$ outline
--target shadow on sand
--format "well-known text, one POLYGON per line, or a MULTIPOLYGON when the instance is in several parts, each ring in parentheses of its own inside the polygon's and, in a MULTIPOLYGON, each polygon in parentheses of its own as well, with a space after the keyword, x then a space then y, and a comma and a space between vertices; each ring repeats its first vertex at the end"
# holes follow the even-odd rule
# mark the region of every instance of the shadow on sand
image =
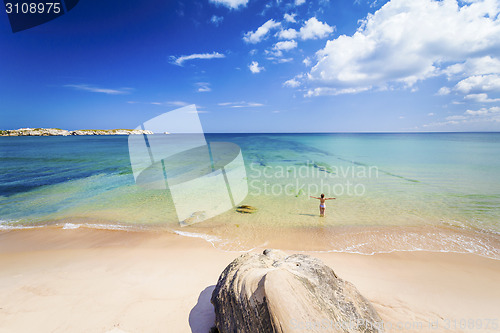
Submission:
POLYGON ((315 217, 319 217, 319 215, 317 214, 306 214, 302 213, 298 215, 306 216, 315 217))
POLYGON ((191 309, 189 316, 189 323, 192 333, 205 333, 209 332, 211 327, 214 326, 215 320, 215 315, 213 306, 210 301, 215 285, 213 285, 206 288, 200 293, 197 304, 191 309))

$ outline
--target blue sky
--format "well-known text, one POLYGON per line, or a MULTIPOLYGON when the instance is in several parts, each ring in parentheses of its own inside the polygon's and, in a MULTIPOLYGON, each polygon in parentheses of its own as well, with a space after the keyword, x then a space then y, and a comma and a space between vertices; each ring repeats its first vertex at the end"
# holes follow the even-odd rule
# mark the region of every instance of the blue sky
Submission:
POLYGON ((56 127, 68 129, 99 128, 134 128, 144 121, 175 108, 193 103, 197 105, 204 130, 208 132, 376 132, 401 131, 500 131, 500 1, 410 0, 370 1, 299 0, 261 1, 257 0, 141 1, 110 0, 103 2, 82 0, 73 10, 58 18, 40 26, 12 34, 6 13, 0 20, 0 129, 10 129, 24 127, 56 127))

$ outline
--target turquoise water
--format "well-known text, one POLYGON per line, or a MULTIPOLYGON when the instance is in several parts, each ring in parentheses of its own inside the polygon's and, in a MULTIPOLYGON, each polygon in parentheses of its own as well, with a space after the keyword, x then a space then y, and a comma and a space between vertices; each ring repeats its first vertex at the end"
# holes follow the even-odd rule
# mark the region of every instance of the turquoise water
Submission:
POLYGON ((203 237, 227 246, 237 244, 241 249, 287 239, 293 242, 295 232, 310 235, 319 250, 348 251, 368 253, 396 250, 445 250, 476 253, 494 257, 498 256, 500 231, 500 133, 420 133, 416 134, 207 134, 206 140, 232 142, 240 146, 245 161, 249 193, 243 203, 259 208, 256 214, 241 214, 231 210, 211 219, 189 227, 180 228, 169 191, 144 189, 135 185, 128 153, 127 136, 51 137, 0 137, 0 228, 5 231, 15 228, 60 224, 69 228, 83 224, 103 227, 164 228, 188 236, 203 237), (327 202, 326 218, 318 218, 318 201, 308 196, 318 196, 322 192, 337 199, 327 202))

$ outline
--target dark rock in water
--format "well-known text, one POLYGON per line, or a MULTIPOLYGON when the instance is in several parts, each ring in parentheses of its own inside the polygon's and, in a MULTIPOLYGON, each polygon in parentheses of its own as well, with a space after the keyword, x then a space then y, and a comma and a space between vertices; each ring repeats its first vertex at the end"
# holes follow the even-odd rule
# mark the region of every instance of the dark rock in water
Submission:
POLYGON ((364 298, 352 284, 337 277, 333 270, 317 259, 306 255, 298 254, 287 256, 284 252, 277 250, 265 250, 263 254, 247 253, 237 258, 223 271, 213 292, 211 300, 214 306, 216 315, 216 327, 220 333, 238 332, 242 333, 271 332, 383 332, 382 321, 370 302, 364 298))
POLYGON ((257 208, 252 206, 246 205, 241 205, 236 208, 236 210, 237 212, 242 213, 255 213, 257 210, 257 208))

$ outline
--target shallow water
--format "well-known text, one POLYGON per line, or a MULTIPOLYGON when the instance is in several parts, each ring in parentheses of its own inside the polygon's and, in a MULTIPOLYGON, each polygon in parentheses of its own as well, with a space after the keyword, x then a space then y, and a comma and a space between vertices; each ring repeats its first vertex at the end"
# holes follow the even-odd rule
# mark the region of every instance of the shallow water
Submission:
MULTIPOLYGON (((147 189, 136 185, 130 164, 126 136, 56 137, 0 137, 0 229, 6 231, 12 228, 58 224, 72 229, 80 225, 128 228, 157 228, 175 231, 185 236, 203 237, 222 249, 245 250, 265 244, 298 250, 358 252, 367 254, 397 250, 420 250, 470 252, 492 257, 499 257, 500 218, 500 133, 435 133, 431 134, 208 134, 206 140, 214 142, 233 142, 240 146, 246 167, 249 194, 242 203, 258 207, 256 214, 241 214, 231 210, 205 221, 186 227, 180 227, 169 190, 147 189), (326 218, 318 218, 318 200, 310 199, 309 195, 318 196, 322 192, 337 199, 327 202, 326 218)), ((209 189, 199 196, 210 195, 209 189)))

